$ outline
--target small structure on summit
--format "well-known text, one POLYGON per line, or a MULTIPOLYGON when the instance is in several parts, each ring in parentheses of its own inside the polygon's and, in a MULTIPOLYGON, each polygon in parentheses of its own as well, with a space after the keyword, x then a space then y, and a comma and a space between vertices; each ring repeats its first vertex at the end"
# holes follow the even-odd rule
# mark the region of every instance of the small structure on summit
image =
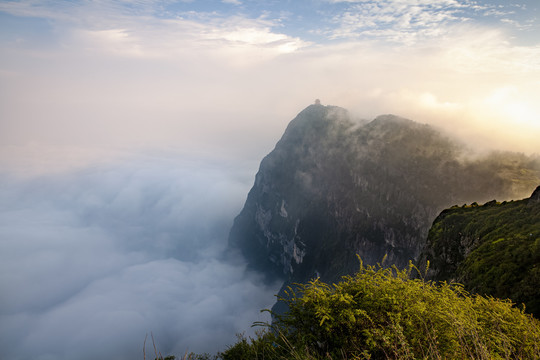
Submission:
POLYGON ((321 103, 320 99, 316 99, 314 103, 316 105, 321 105, 321 103))

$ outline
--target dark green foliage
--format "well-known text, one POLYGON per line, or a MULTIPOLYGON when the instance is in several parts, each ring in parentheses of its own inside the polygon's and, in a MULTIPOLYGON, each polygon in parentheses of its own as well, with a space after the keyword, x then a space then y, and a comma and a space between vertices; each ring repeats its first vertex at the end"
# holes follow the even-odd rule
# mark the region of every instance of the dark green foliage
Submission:
POLYGON ((207 353, 200 354, 190 353, 188 356, 181 360, 216 360, 219 358, 215 355, 211 355, 207 353))
POLYGON ((422 260, 430 260, 433 270, 431 278, 435 280, 455 280, 464 284, 467 290, 500 298, 509 298, 519 304, 524 303, 528 312, 540 317, 540 202, 533 199, 500 203, 492 201, 480 206, 454 207, 441 213, 434 223, 429 233, 427 245, 422 260))
POLYGON ((243 337, 221 355, 224 360, 263 359, 469 359, 531 359, 540 357, 540 322, 512 306, 511 302, 469 294, 460 285, 443 283, 438 285, 418 279, 411 279, 411 270, 416 269, 412 265, 405 269, 373 267, 362 267, 356 275, 344 277, 341 282, 331 285, 315 280, 292 291, 287 300, 290 311, 284 315, 278 315, 270 329, 249 340, 243 337))
POLYGON ((219 354, 219 357, 224 360, 237 360, 278 359, 287 354, 286 348, 281 341, 282 338, 274 333, 265 330, 258 332, 256 338, 247 338, 242 334, 239 333, 237 343, 231 346, 224 352, 219 354))

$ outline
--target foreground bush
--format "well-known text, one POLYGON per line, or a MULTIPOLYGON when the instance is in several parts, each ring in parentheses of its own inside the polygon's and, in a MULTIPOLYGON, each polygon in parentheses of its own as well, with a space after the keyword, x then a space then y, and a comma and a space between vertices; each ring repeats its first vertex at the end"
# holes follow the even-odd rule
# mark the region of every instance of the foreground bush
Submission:
POLYGON ((412 265, 405 269, 384 269, 379 266, 360 267, 360 271, 354 276, 344 277, 340 283, 331 285, 316 280, 289 290, 287 299, 281 299, 289 305, 289 311, 284 315, 276 316, 274 323, 253 338, 240 337, 237 343, 220 355, 224 360, 283 359, 523 359, 540 359, 540 322, 512 306, 511 302, 467 293, 460 285, 443 283, 439 284, 411 278, 412 265))

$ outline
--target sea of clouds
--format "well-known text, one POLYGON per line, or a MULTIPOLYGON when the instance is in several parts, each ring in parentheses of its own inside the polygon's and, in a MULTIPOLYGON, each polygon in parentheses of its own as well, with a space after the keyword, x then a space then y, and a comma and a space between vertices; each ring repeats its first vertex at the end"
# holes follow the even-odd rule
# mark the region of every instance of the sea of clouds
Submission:
POLYGON ((146 355, 153 358, 152 334, 158 349, 164 356, 170 354, 181 356, 187 351, 214 353, 235 342, 237 332, 252 333, 251 324, 255 321, 268 320, 259 310, 272 306, 279 284, 265 285, 259 275, 247 272, 241 256, 223 256, 233 218, 240 210, 253 180, 253 169, 246 170, 231 162, 204 159, 188 160, 172 153, 137 153, 114 161, 97 162, 61 171, 43 172, 29 176, 18 176, 6 171, 0 172, 0 359, 142 359, 144 342, 147 335, 146 355))

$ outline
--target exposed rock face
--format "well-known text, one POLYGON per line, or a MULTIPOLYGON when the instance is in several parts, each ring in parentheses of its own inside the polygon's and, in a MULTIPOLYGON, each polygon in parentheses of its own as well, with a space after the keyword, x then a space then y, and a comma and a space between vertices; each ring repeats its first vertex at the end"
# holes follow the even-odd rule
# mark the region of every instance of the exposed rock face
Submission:
MULTIPOLYGON (((306 108, 291 122, 273 151, 263 159, 244 207, 236 219, 230 233, 230 246, 240 248, 252 267, 272 276, 302 283, 313 277, 320 277, 325 281, 336 281, 343 275, 353 273, 358 267, 357 253, 368 264, 378 263, 387 255, 387 264, 405 265, 419 255, 433 220, 441 210, 454 204, 473 201, 484 201, 495 198, 508 199, 516 197, 516 173, 526 173, 529 182, 539 184, 540 164, 522 155, 497 154, 488 159, 465 162, 458 145, 428 126, 391 115, 380 116, 368 123, 359 123, 352 121, 347 111, 341 108, 316 104, 306 108), (514 179, 499 175, 502 166, 514 179)), ((531 187, 518 181, 530 193, 531 187)))

